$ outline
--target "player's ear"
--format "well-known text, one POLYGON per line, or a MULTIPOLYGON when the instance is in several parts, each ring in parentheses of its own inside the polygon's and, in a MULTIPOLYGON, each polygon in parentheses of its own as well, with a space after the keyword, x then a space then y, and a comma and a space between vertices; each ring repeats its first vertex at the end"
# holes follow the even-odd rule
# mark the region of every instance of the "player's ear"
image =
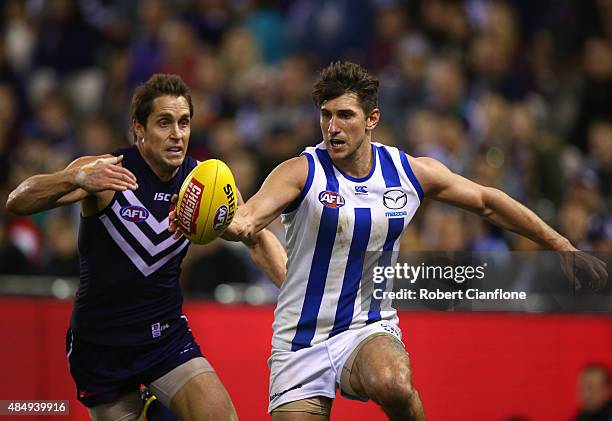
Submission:
POLYGON ((136 139, 139 141, 144 138, 144 127, 134 118, 132 122, 133 129, 136 136, 136 139))
POLYGON ((377 125, 379 121, 380 117, 380 112, 379 108, 375 108, 368 114, 366 122, 366 130, 373 130, 377 125))

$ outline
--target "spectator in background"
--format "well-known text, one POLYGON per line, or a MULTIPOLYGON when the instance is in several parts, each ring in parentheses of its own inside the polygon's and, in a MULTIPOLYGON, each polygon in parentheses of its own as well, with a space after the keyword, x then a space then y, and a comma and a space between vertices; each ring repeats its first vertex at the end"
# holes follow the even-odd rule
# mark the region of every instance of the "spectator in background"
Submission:
POLYGON ((17 142, 20 131, 20 123, 18 111, 17 101, 14 90, 11 85, 0 83, 0 186, 4 184, 8 179, 10 168, 10 152, 17 146, 17 142))
POLYGON ((425 101, 425 105, 435 112, 442 114, 447 114, 457 117, 463 117, 464 84, 465 80, 461 68, 456 61, 449 59, 439 59, 433 60, 429 68, 426 84, 427 94, 425 101))
POLYGON ((149 75, 153 74, 157 69, 162 59, 162 47, 160 37, 160 32, 167 15, 168 17, 166 3, 159 0, 139 1, 138 20, 129 49, 130 65, 129 64, 128 90, 130 91, 140 82, 147 79, 149 75))
POLYGON ((11 239, 9 233, 9 224, 0 217, 0 274, 29 274, 32 266, 23 252, 11 239))
POLYGON ((588 130, 588 151, 589 149, 588 161, 589 167, 596 173, 599 183, 601 192, 607 200, 607 208, 612 208, 612 119, 607 120, 596 120, 591 123, 588 130))
POLYGON ((113 127, 107 120, 101 117, 91 116, 82 120, 79 125, 77 132, 78 149, 82 152, 77 155, 101 155, 110 150, 117 149, 120 145, 113 127))
POLYGON ((586 152, 588 145, 587 137, 589 123, 595 120, 612 120, 612 48, 609 40, 600 38, 592 38, 585 43, 582 60, 584 75, 582 83, 582 90, 579 99, 579 111, 574 134, 570 140, 586 152))
POLYGON ((161 73, 167 73, 180 74, 187 84, 192 85, 194 84, 197 68, 197 57, 199 54, 199 46, 192 27, 187 23, 177 19, 167 19, 160 30, 161 56, 157 71, 161 73))
POLYGON ((37 107, 35 115, 26 124, 25 131, 28 137, 63 150, 64 151, 75 151, 75 145, 73 119, 73 114, 66 99, 60 91, 50 92, 50 93, 43 98, 37 107))
POLYGON ((341 0, 337 1, 315 0, 296 0, 291 3, 287 14, 289 35, 293 41, 294 45, 298 46, 303 53, 315 57, 322 64, 342 58, 357 60, 361 62, 365 61, 365 48, 371 40, 374 12, 374 3, 366 0, 341 0))
POLYGON ((95 55, 100 39, 95 30, 86 23, 82 17, 78 4, 75 0, 55 0, 43 2, 41 18, 34 54, 34 66, 41 68, 48 67, 54 71, 57 77, 61 77, 95 65, 95 55))
POLYGON ((287 35, 287 23, 281 13, 274 6, 275 1, 271 0, 259 0, 251 2, 253 7, 247 18, 246 25, 257 41, 261 48, 262 61, 266 64, 275 64, 282 60, 291 50, 290 41, 287 35))
POLYGON ((33 61, 33 69, 30 84, 30 95, 36 98, 44 97, 55 89, 61 89, 81 110, 93 111, 99 108, 103 85, 104 76, 97 64, 97 54, 102 46, 103 38, 99 32, 87 22, 82 13, 81 6, 77 0, 58 0, 56 1, 32 2, 32 9, 39 8, 39 23, 36 42, 32 57, 33 61))
POLYGON ((602 364, 590 364, 585 367, 580 374, 578 382, 579 396, 581 407, 579 412, 574 419, 576 421, 608 421, 612 420, 612 395, 610 377, 608 370, 602 364))
POLYGON ((211 243, 193 250, 190 254, 188 268, 181 277, 181 286, 185 292, 200 297, 211 297, 218 286, 222 284, 246 284, 249 279, 249 275, 247 267, 241 254, 233 247, 220 240, 216 240, 211 243), (207 275, 203 280, 203 274, 207 275))
MULTIPOLYGON (((356 1, 302 0, 266 1, 181 0, 169 2, 157 0, 8 0, 0 3, 0 195, 6 196, 17 181, 37 172, 56 171, 81 150, 115 149, 126 124, 128 92, 155 72, 174 69, 192 83, 197 112, 192 122, 191 155, 203 160, 213 155, 215 149, 227 152, 227 160, 245 163, 240 157, 250 154, 257 165, 253 179, 262 180, 271 168, 312 142, 318 130, 309 95, 315 68, 345 57, 367 64, 380 77, 380 106, 385 112, 375 140, 385 143, 388 138, 416 156, 428 155, 439 159, 456 172, 509 192, 540 213, 552 226, 568 225, 566 214, 578 215, 572 204, 583 200, 588 224, 580 224, 584 246, 604 250, 612 241, 611 141, 612 55, 612 7, 606 2, 566 1, 562 3, 473 0, 356 1), (228 123, 237 127, 240 140, 226 134, 228 123), (49 93, 60 91, 65 98, 58 102, 48 101, 49 93)), ((499 240, 519 249, 534 246, 504 233, 499 240)), ((424 238, 422 215, 416 215, 413 235, 424 238)), ((38 214, 31 223, 45 233, 47 222, 38 214)), ((466 240, 485 244, 492 233, 482 226, 484 238, 466 240)))
POLYGON ((48 246, 46 259, 42 270, 42 274, 53 276, 79 277, 79 258, 77 248, 77 231, 73 220, 67 215, 59 213, 54 213, 49 219, 46 225, 46 237, 48 246))
POLYGON ((1 257, 8 259, 0 267, 5 273, 20 274, 36 274, 40 267, 44 250, 43 236, 39 228, 33 220, 28 218, 22 217, 9 216, 3 228, 4 233, 0 239, 1 257))
POLYGON ((225 33, 231 28, 235 21, 235 14, 229 3, 223 0, 203 0, 192 2, 183 17, 193 26, 199 39, 208 45, 215 47, 219 45, 225 33))

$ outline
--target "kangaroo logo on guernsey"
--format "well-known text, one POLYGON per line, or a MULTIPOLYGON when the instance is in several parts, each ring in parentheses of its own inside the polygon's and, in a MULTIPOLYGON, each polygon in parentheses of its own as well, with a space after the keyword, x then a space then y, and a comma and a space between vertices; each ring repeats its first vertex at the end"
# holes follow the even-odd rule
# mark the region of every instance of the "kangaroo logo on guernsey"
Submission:
POLYGON ((363 185, 358 185, 354 187, 355 189, 355 195, 366 195, 368 194, 368 190, 367 186, 363 185))
POLYGON ((326 206, 332 208, 337 208, 341 207, 345 205, 345 201, 344 197, 340 194, 336 192, 330 191, 323 191, 319 193, 318 199, 321 203, 326 206))
POLYGON ((149 211, 144 207, 129 205, 131 206, 125 206, 120 209, 120 214, 122 218, 128 221, 133 222, 141 222, 147 219, 149 215, 149 211))

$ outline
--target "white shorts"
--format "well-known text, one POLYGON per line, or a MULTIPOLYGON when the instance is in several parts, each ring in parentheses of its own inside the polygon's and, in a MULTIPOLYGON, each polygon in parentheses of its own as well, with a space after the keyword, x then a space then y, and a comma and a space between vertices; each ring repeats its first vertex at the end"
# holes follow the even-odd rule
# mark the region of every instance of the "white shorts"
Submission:
POLYGON ((356 396, 352 396, 344 391, 341 383, 342 371, 348 359, 361 342, 372 335, 379 334, 389 334, 401 341, 401 331, 397 325, 388 321, 379 321, 358 329, 348 330, 313 346, 296 351, 274 351, 268 361, 270 369, 270 401, 268 412, 283 404, 316 396, 334 398, 338 387, 345 397, 353 399, 365 400, 356 396))

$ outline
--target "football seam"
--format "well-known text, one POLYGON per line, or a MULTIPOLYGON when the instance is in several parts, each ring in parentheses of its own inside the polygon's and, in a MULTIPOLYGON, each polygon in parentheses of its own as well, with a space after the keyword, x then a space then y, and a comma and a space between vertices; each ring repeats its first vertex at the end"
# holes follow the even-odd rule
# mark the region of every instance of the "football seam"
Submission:
POLYGON ((210 199, 208 206, 208 210, 206 213, 206 218, 203 232, 199 236, 198 240, 201 244, 202 240, 202 237, 206 235, 208 228, 210 217, 211 217, 210 212, 215 195, 216 189, 216 181, 218 176, 219 166, 218 160, 215 160, 214 165, 215 163, 215 174, 214 179, 212 183, 212 190, 213 190, 211 194, 210 199))

